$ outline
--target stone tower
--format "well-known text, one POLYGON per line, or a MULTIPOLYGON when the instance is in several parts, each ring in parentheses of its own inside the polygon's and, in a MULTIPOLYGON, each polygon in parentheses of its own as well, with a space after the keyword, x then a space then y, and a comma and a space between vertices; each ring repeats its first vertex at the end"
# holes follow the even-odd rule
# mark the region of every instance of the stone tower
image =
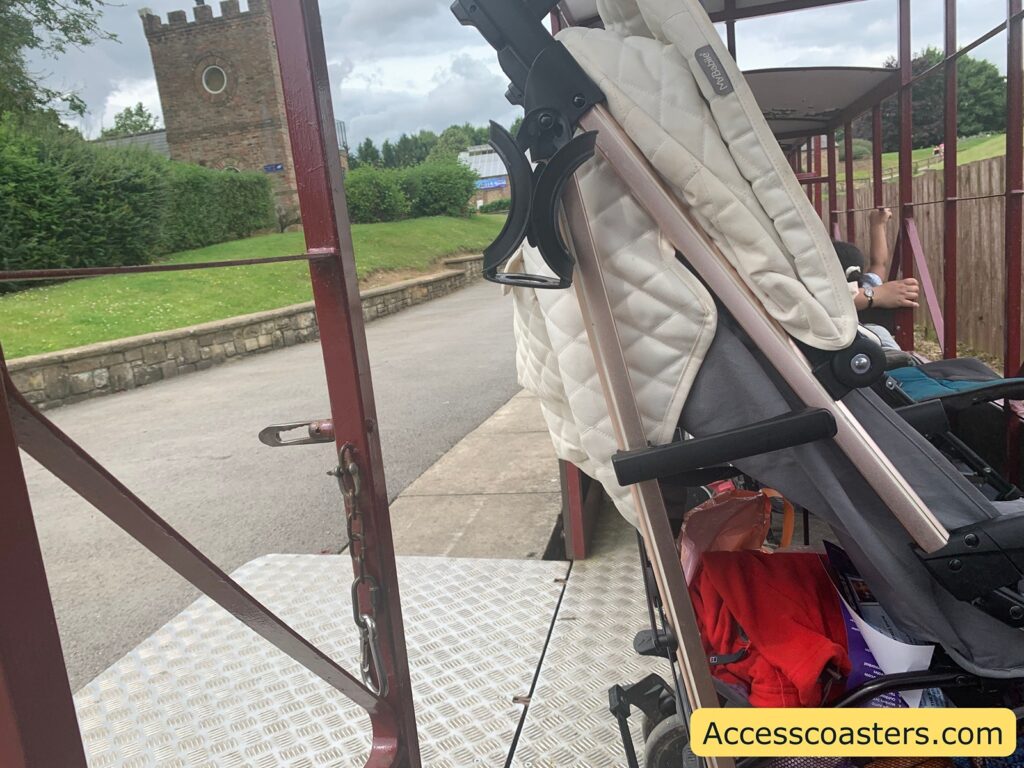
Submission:
POLYGON ((220 16, 214 16, 212 7, 200 3, 193 8, 194 20, 189 22, 185 11, 171 11, 166 21, 144 9, 140 13, 151 54, 159 92, 171 158, 219 169, 265 172, 272 178, 279 208, 298 210, 294 170, 288 135, 277 55, 267 0, 249 0, 247 12, 240 12, 238 0, 220 1, 220 16))

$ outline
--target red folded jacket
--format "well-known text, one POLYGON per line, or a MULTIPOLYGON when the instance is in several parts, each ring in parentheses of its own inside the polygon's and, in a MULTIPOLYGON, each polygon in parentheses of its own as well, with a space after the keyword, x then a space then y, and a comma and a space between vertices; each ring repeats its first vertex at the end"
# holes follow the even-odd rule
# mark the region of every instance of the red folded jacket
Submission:
POLYGON ((845 677, 850 671, 845 629, 838 596, 818 555, 803 553, 766 554, 756 551, 703 553, 700 568, 690 588, 707 655, 736 660, 712 666, 713 675, 724 682, 748 689, 752 707, 821 707, 826 691, 822 681, 827 667, 845 677))

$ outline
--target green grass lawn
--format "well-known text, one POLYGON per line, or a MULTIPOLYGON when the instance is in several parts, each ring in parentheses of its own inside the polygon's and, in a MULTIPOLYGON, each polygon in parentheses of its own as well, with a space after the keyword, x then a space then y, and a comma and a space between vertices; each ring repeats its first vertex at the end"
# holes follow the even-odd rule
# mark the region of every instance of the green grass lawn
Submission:
MULTIPOLYGON (((179 272, 91 278, 40 287, 0 296, 0 342, 8 359, 195 324, 310 301, 311 289, 306 262, 286 263, 179 272)), ((478 215, 465 219, 434 217, 390 223, 352 226, 358 275, 362 278, 383 270, 426 270, 443 257, 461 253, 478 253, 492 241, 502 226, 504 216, 478 215)), ((195 262, 276 256, 302 253, 305 247, 302 232, 259 236, 168 256, 160 262, 195 262)))
MULTIPOLYGON (((961 139, 958 143, 958 166, 969 163, 1004 155, 1006 146, 1005 133, 995 135, 984 135, 961 139)), ((915 149, 912 154, 913 160, 919 164, 919 172, 926 170, 941 170, 944 164, 937 160, 929 165, 925 165, 933 155, 933 148, 915 149)), ((899 156, 896 151, 882 154, 883 175, 887 181, 897 178, 899 156)), ((858 181, 868 181, 872 175, 872 159, 868 159, 855 161, 854 179, 858 181)), ((840 161, 838 179, 845 180, 845 167, 840 161)))

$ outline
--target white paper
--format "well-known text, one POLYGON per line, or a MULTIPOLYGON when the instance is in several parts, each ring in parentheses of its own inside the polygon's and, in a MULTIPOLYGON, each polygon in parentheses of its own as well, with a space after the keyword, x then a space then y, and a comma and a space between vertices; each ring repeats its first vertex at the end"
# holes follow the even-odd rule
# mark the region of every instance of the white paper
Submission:
MULTIPOLYGON (((915 645, 902 642, 893 637, 904 634, 892 624, 887 615, 880 609, 873 619, 882 623, 891 635, 877 629, 848 604, 840 594, 841 599, 852 617, 883 673, 887 675, 915 671, 925 670, 930 666, 935 645, 915 645)), ((924 691, 900 691, 900 694, 911 708, 918 708, 924 691)), ((862 605, 861 610, 870 609, 870 605, 862 605)))

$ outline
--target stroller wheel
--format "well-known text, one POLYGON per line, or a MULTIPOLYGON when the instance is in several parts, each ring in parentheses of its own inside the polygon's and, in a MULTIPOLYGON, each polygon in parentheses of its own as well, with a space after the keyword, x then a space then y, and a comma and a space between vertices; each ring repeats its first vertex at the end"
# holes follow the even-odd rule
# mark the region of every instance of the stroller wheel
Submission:
POLYGON ((644 721, 645 739, 644 764, 646 768, 699 768, 700 762, 690 749, 688 729, 682 717, 676 713, 657 722, 647 734, 647 720, 644 721))
POLYGON ((658 718, 652 718, 646 715, 644 715, 641 722, 642 726, 642 733, 645 744, 649 738, 652 731, 670 715, 666 714, 659 714, 658 718))

